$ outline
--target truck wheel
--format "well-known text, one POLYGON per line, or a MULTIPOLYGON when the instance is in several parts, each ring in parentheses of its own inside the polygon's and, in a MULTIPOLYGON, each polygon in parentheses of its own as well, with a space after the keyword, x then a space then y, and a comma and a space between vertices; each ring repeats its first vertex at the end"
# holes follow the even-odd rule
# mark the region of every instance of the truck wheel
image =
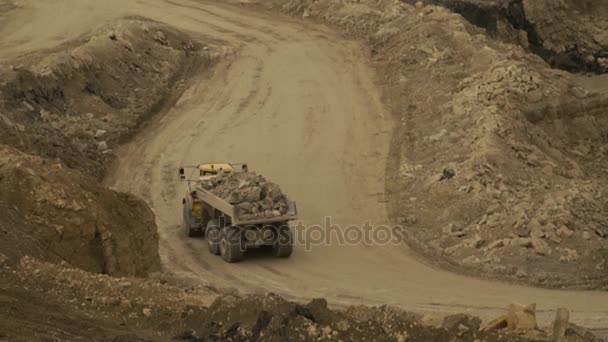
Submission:
POLYGON ((273 250, 272 248, 273 255, 277 257, 286 258, 290 257, 293 251, 293 239, 292 234, 288 225, 282 225, 277 228, 277 237, 273 245, 273 250))
POLYGON ((209 252, 214 255, 220 255, 220 228, 217 220, 210 220, 207 225, 205 233, 208 245, 209 252))
POLYGON ((242 247, 241 230, 236 227, 225 227, 221 229, 219 246, 221 255, 224 260, 229 263, 234 263, 242 260, 244 256, 244 251, 242 247))
POLYGON ((183 219, 182 226, 186 236, 191 237, 196 237, 201 235, 200 230, 192 227, 192 224, 191 211, 188 205, 187 201, 184 201, 183 208, 183 219))

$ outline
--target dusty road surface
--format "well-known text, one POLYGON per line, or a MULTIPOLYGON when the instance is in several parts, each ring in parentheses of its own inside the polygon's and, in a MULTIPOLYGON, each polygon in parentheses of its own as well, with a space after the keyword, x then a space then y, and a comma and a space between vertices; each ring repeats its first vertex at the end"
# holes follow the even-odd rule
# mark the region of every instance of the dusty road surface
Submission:
POLYGON ((52 0, 43 2, 23 1, 24 8, 13 13, 1 26, 6 32, 0 44, 5 56, 22 54, 35 49, 47 48, 79 35, 110 19, 133 13, 166 22, 179 28, 226 40, 236 52, 217 68, 212 75, 203 75, 170 112, 150 124, 141 135, 120 151, 120 162, 107 183, 118 189, 132 192, 144 198, 156 211, 161 239, 161 255, 165 269, 183 277, 250 292, 275 292, 293 300, 323 296, 336 305, 361 304, 391 304, 418 311, 469 312, 489 317, 512 302, 538 303, 540 323, 547 325, 558 307, 570 308, 573 322, 594 328, 608 328, 608 293, 546 290, 474 279, 440 271, 416 260, 404 245, 370 246, 362 244, 347 246, 333 244, 306 251, 300 244, 291 259, 279 260, 257 253, 242 263, 229 265, 207 252, 205 240, 186 239, 180 228, 182 195, 185 187, 176 180, 176 167, 206 161, 248 161, 251 167, 277 183, 298 202, 301 218, 306 225, 322 223, 330 215, 333 223, 345 227, 351 224, 362 225, 368 220, 376 224, 388 224, 382 197, 385 166, 393 124, 374 81, 374 75, 359 43, 345 40, 327 28, 208 1, 166 0, 119 1, 52 0))

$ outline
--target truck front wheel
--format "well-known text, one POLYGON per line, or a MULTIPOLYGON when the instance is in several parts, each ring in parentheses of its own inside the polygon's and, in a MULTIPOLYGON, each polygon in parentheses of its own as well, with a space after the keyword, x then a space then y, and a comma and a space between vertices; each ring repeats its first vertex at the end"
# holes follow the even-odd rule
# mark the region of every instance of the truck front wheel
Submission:
POLYGON ((192 226, 192 212, 187 201, 185 199, 183 202, 183 218, 182 227, 185 232, 186 236, 190 237, 194 237, 201 236, 201 234, 200 230, 192 226))
POLYGON ((236 227, 229 226, 221 229, 219 246, 221 255, 224 260, 229 263, 234 263, 243 260, 244 256, 244 252, 240 229, 236 227))

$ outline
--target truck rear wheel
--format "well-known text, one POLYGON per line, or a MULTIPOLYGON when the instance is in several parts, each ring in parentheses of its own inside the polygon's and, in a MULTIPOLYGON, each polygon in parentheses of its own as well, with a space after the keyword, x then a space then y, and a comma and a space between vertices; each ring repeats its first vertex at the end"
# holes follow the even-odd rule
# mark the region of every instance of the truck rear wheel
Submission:
POLYGON ((229 226, 221 229, 219 247, 221 256, 226 262, 230 263, 234 263, 243 260, 244 256, 244 251, 242 245, 241 230, 236 227, 229 226))
POLYGON ((289 226, 286 224, 278 227, 277 230, 277 237, 273 245, 272 252, 274 256, 284 258, 290 257, 293 251, 293 238, 289 226))
POLYGON ((183 200, 183 218, 182 227, 187 237, 196 237, 201 236, 201 231, 198 229, 192 226, 192 213, 187 201, 183 200))
POLYGON ((205 233, 208 245, 209 252, 214 255, 220 255, 220 229, 219 224, 217 220, 210 220, 207 225, 205 233))

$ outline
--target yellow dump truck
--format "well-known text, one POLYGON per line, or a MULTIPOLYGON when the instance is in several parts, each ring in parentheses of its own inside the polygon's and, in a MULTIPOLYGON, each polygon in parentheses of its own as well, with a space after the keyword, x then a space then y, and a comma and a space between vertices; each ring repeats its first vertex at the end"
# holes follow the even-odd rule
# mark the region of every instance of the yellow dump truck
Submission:
POLYGON ((248 172, 247 164, 219 163, 206 163, 195 166, 183 167, 179 168, 179 176, 181 180, 187 183, 187 192, 182 201, 183 205, 183 230, 188 237, 205 237, 208 243, 209 253, 219 255, 227 262, 231 263, 243 260, 246 251, 252 249, 268 246, 272 248, 272 252, 275 256, 285 258, 291 256, 293 247, 293 238, 289 226, 289 222, 297 219, 297 208, 295 202, 285 197, 286 206, 284 213, 270 217, 241 218, 237 206, 216 195, 202 186, 203 182, 207 182, 220 175, 239 172, 248 172))

